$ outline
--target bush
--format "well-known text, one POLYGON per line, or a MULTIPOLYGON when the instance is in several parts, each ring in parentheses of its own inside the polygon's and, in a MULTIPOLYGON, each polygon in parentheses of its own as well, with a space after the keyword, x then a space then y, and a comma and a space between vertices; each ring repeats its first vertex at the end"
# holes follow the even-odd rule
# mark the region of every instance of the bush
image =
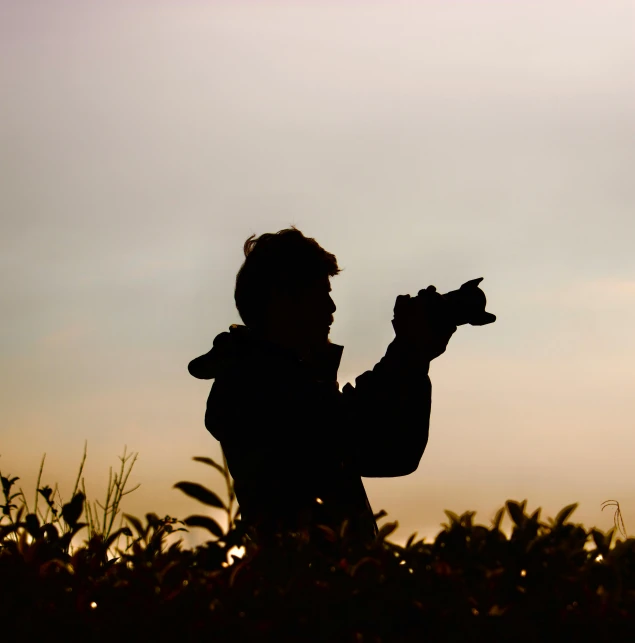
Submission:
MULTIPOLYGON (((337 532, 321 525, 297 534, 280 534, 275 543, 263 549, 250 538, 233 507, 235 498, 227 469, 206 458, 197 458, 224 474, 230 501, 226 503, 208 489, 194 483, 177 483, 176 487, 211 506, 224 508, 229 516, 226 530, 206 516, 190 516, 183 521, 148 513, 143 521, 126 515, 127 525, 108 533, 103 530, 114 521, 106 519, 90 529, 84 493, 76 490, 69 503, 55 505, 50 494, 39 492, 47 500, 48 514, 29 513, 23 493, 11 493, 17 478, 1 477, 5 500, 0 528, 0 621, 3 633, 19 630, 22 640, 38 640, 57 632, 65 640, 104 641, 113 639, 165 641, 169 640, 258 641, 400 642, 419 641, 537 641, 563 637, 597 641, 633 640, 635 633, 635 540, 614 538, 615 528, 606 533, 568 521, 577 505, 568 505, 552 520, 540 521, 540 509, 528 515, 525 502, 507 501, 490 525, 475 524, 473 511, 459 516, 447 510, 448 521, 433 543, 415 539, 414 533, 403 547, 388 540, 398 523, 382 524, 377 542, 362 547, 349 537, 345 522, 337 532), (169 544, 170 535, 187 527, 207 528, 213 538, 199 547, 183 550, 180 540, 169 544), (514 527, 508 537, 500 528, 505 511, 511 518, 514 527), (76 548, 71 541, 85 528, 90 536, 76 548), (242 558, 231 553, 244 546, 242 558)), ((119 500, 125 491, 119 474, 119 500)))

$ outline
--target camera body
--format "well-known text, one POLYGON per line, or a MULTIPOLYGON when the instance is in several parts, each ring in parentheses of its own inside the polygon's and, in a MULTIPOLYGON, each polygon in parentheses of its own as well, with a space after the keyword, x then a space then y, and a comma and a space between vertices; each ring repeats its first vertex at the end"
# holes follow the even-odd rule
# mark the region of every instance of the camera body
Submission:
POLYGON ((441 295, 447 303, 450 310, 450 314, 453 321, 456 326, 464 325, 468 323, 474 326, 480 326, 492 323, 496 320, 496 316, 490 313, 485 311, 486 301, 485 293, 478 286, 484 278, 477 278, 463 284, 459 289, 441 295))

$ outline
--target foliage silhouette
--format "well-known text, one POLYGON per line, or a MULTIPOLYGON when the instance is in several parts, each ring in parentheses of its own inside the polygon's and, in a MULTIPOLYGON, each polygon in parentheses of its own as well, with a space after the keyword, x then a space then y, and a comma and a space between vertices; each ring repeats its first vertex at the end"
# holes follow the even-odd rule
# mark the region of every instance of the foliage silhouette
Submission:
MULTIPOLYGON (((5 634, 19 627, 22 639, 31 640, 65 630, 67 640, 109 641, 114 638, 166 640, 212 637, 217 641, 444 641, 459 640, 532 641, 563 636, 584 641, 631 640, 635 637, 635 538, 615 539, 616 527, 605 533, 569 521, 577 505, 565 506, 554 519, 540 520, 540 508, 529 513, 526 501, 508 500, 488 525, 477 524, 474 512, 446 512, 447 521, 432 543, 411 535, 404 547, 388 540, 399 524, 395 521, 382 524, 376 543, 362 546, 349 536, 345 520, 339 529, 320 526, 302 533, 280 534, 274 545, 264 548, 251 544, 237 519, 224 531, 190 515, 191 524, 210 531, 214 538, 193 549, 182 549, 180 540, 169 545, 169 536, 185 529, 183 521, 148 513, 143 521, 125 513, 123 517, 131 527, 89 536, 81 546, 71 547, 71 539, 88 525, 79 521, 87 501, 79 491, 44 522, 38 513, 27 511, 24 493, 13 491, 19 478, 3 476, 3 508, 0 524, 0 620, 5 634), (509 536, 500 529, 505 514, 513 521, 509 536), (246 546, 243 558, 230 554, 236 546, 246 546), (116 545, 120 535, 128 541, 126 548, 116 545)), ((197 459, 224 474, 217 464, 197 459)), ((222 502, 226 513, 231 503, 222 502)))
POLYGON ((614 521, 615 529, 619 531, 625 538, 627 537, 625 524, 624 523, 619 503, 617 500, 611 500, 613 499, 602 502, 602 511, 609 506, 615 506, 614 521))

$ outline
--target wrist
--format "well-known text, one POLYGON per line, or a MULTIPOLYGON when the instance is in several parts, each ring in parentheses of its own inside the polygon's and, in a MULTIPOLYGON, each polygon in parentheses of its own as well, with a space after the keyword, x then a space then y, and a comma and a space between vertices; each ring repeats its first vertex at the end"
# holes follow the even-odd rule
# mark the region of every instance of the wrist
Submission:
POLYGON ((412 370, 422 374, 428 374, 431 360, 426 351, 415 343, 411 341, 405 340, 396 336, 389 346, 388 353, 393 355, 395 359, 398 359, 408 370, 412 370))

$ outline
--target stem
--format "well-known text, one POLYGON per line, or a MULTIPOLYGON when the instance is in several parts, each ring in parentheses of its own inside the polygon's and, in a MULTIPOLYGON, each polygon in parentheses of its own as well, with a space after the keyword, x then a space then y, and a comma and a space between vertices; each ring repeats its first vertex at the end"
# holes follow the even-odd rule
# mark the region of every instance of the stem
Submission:
POLYGON ((39 494, 38 490, 40 487, 42 473, 46 456, 46 453, 44 453, 41 463, 36 484, 35 493, 34 513, 37 515, 38 502, 38 498, 39 494))
POLYGON ((96 500, 94 503, 93 513, 94 519, 96 526, 96 531, 97 533, 101 533, 102 529, 100 524, 99 522, 99 518, 98 505, 96 500))
MULTIPOLYGON (((119 541, 121 537, 121 533, 119 533, 119 534, 116 541, 112 546, 114 553, 116 553, 119 545, 119 541)), ((120 521, 119 530, 121 530, 123 526, 123 523, 124 519, 122 514, 120 521)))
POLYGON ((56 517, 52 510, 53 508, 53 504, 56 491, 59 496, 58 485, 56 482, 54 489, 49 497, 50 499, 50 505, 47 501, 47 510, 45 515, 44 522, 46 523, 48 518, 49 512, 53 515, 52 519, 54 523, 56 517))
MULTIPOLYGON (((3 488, 3 494, 5 498, 5 502, 7 506, 10 505, 9 494, 10 496, 10 488, 8 489, 8 493, 4 490, 4 486, 3 488)), ((15 522, 11 514, 11 510, 9 506, 8 511, 9 513, 7 514, 10 522, 12 525, 16 523, 15 522)), ((12 475, 8 474, 7 478, 10 479, 12 475)), ((14 535, 16 535, 17 537, 17 535, 14 531, 14 535)), ((1 471, 0 474, 1 476, 1 471)))
POLYGON ((82 486, 82 490, 85 499, 84 504, 84 509, 88 526, 89 536, 89 540, 93 537, 95 533, 93 516, 91 509, 89 501, 88 503, 84 477, 81 481, 82 486))
POLYGON ((127 446, 124 446, 124 450, 123 454, 120 458, 121 462, 121 467, 119 475, 115 477, 115 494, 112 502, 110 520, 108 528, 104 528, 104 539, 110 535, 116 515, 119 513, 119 507, 123 496, 139 488, 140 484, 126 492, 125 490, 130 474, 138 456, 138 453, 126 455, 127 446), (131 457, 133 459, 128 466, 128 470, 126 472, 126 464, 131 457))
POLYGON ((22 499, 23 503, 26 508, 27 513, 30 513, 25 495, 21 487, 20 488, 19 490, 22 497, 22 499))
POLYGON ((79 470, 77 478, 74 487, 71 497, 71 500, 75 496, 78 488, 81 476, 83 470, 87 455, 87 441, 85 441, 84 448, 83 456, 81 461, 79 470))
POLYGON ((227 492, 229 500, 228 511, 228 531, 232 529, 233 524, 232 515, 232 510, 234 498, 233 490, 231 484, 228 463, 224 452, 221 447, 223 457, 224 465, 224 474, 227 488, 227 492))
POLYGON ((112 480, 112 466, 109 469, 109 478, 106 496, 106 501, 103 507, 104 511, 103 522, 103 530, 105 533, 105 527, 107 523, 107 518, 108 510, 110 499, 112 492, 113 481, 112 480))

